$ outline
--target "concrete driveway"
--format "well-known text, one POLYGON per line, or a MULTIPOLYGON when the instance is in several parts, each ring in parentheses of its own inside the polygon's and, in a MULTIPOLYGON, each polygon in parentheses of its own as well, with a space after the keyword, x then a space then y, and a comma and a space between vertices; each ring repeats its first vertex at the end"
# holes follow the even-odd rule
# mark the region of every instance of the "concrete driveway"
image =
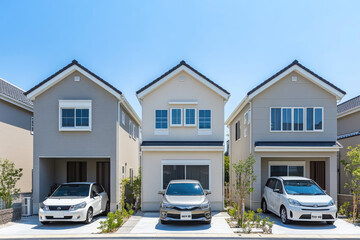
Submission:
POLYGON ((188 233, 193 234, 204 233, 211 234, 209 233, 220 234, 229 234, 233 232, 227 223, 225 219, 229 216, 224 212, 213 213, 212 221, 210 225, 209 224, 195 223, 172 223, 164 225, 160 223, 159 218, 159 212, 148 212, 141 215, 134 216, 126 223, 125 223, 123 227, 119 229, 118 233, 145 234, 145 233, 160 234, 177 234, 179 233, 184 234, 188 233))
POLYGON ((57 222, 51 223, 47 225, 42 225, 39 221, 37 216, 32 216, 30 217, 23 217, 20 221, 16 222, 11 222, 0 226, 0 236, 17 235, 39 235, 76 234, 86 234, 97 233, 101 231, 96 228, 100 226, 100 221, 107 218, 103 216, 94 217, 92 224, 61 222, 57 222))
POLYGON ((280 218, 273 214, 263 214, 271 219, 269 220, 275 222, 273 228, 273 234, 285 234, 294 235, 292 234, 301 235, 313 235, 317 234, 322 235, 360 235, 360 227, 356 226, 341 219, 336 220, 335 225, 327 225, 326 222, 293 222, 286 225, 281 222, 280 218))

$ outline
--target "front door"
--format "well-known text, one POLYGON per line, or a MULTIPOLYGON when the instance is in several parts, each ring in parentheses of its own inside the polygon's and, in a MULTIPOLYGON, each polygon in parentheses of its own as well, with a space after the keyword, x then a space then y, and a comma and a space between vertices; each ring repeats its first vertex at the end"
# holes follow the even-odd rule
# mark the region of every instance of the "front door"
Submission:
POLYGON ((97 168, 96 179, 97 183, 103 186, 110 199, 110 162, 97 162, 97 168))
POLYGON ((316 182, 322 189, 325 189, 325 161, 311 161, 310 164, 310 178, 316 182))

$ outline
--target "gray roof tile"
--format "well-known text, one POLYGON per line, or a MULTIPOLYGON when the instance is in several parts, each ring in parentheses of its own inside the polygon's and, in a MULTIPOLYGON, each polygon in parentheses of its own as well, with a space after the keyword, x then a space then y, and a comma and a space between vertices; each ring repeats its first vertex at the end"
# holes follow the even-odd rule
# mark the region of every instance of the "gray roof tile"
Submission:
POLYGON ((358 96, 353 98, 343 103, 342 103, 337 106, 337 110, 338 114, 339 114, 352 109, 357 107, 360 106, 360 95, 358 96))
POLYGON ((32 101, 27 98, 24 93, 25 93, 24 91, 19 88, 0 78, 0 94, 4 95, 22 103, 30 107, 33 107, 33 105, 32 101))

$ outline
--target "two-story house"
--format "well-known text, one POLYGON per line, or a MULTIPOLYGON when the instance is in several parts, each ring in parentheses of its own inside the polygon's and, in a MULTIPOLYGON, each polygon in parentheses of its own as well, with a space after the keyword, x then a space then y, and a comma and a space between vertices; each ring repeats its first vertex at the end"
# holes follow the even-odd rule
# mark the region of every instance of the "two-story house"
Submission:
POLYGON ((141 147, 142 159, 142 211, 159 210, 161 197, 157 192, 166 188, 169 181, 176 179, 186 179, 199 180, 203 188, 211 191, 210 199, 213 211, 223 209, 224 178, 223 173, 224 131, 224 106, 230 96, 228 92, 183 61, 181 61, 178 65, 144 87, 137 91, 137 96, 142 106, 142 143, 141 147))
MULTIPOLYGON (((347 154, 349 146, 355 147, 360 144, 360 96, 357 96, 343 103, 338 105, 337 110, 337 123, 338 139, 339 143, 343 146, 339 153, 339 160, 346 160, 347 158, 346 154, 347 154)), ((350 190, 345 188, 345 183, 349 181, 349 179, 346 175, 344 171, 344 167, 339 161, 339 194, 349 194, 350 190)))
POLYGON ((68 65, 35 86, 26 93, 27 97, 34 102, 34 164, 33 195, 34 211, 37 212, 38 206, 58 183, 71 182, 96 181, 102 185, 110 196, 110 208, 112 212, 119 207, 120 197, 120 183, 122 178, 131 177, 138 173, 139 161, 139 128, 141 121, 125 98, 122 92, 74 60, 68 65))
MULTIPOLYGON (((253 154, 256 160, 254 168, 257 180, 254 184, 254 192, 247 198, 247 206, 254 209, 261 207, 262 196, 265 183, 270 176, 304 176, 314 180, 337 201, 337 153, 339 149, 337 142, 337 103, 346 93, 299 63, 296 60, 289 65, 250 91, 225 122, 230 131, 230 166, 240 160, 248 158, 249 154, 253 154)), ((230 174, 231 187, 233 185, 236 177, 233 170, 230 174)), ((234 193, 232 188, 232 197, 234 193)))
POLYGON ((23 175, 17 183, 16 187, 20 188, 20 192, 23 194, 30 194, 32 191, 32 175, 33 163, 32 159, 33 155, 33 141, 32 128, 33 106, 32 102, 24 95, 24 91, 16 86, 0 78, 0 159, 7 159, 14 163, 16 168, 22 168, 23 175))

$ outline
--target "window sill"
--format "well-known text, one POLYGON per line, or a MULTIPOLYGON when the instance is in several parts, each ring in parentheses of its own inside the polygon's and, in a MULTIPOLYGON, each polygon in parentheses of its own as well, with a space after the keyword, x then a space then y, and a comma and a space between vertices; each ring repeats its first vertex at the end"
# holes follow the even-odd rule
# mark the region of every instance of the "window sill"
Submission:
POLYGON ((154 131, 154 135, 169 135, 169 133, 168 129, 155 129, 154 131))
POLYGON ((90 128, 59 128, 60 133, 61 132, 65 132, 67 131, 72 132, 76 131, 81 132, 90 132, 93 130, 90 128))
POLYGON ((210 129, 198 129, 198 135, 212 135, 212 130, 210 129))

